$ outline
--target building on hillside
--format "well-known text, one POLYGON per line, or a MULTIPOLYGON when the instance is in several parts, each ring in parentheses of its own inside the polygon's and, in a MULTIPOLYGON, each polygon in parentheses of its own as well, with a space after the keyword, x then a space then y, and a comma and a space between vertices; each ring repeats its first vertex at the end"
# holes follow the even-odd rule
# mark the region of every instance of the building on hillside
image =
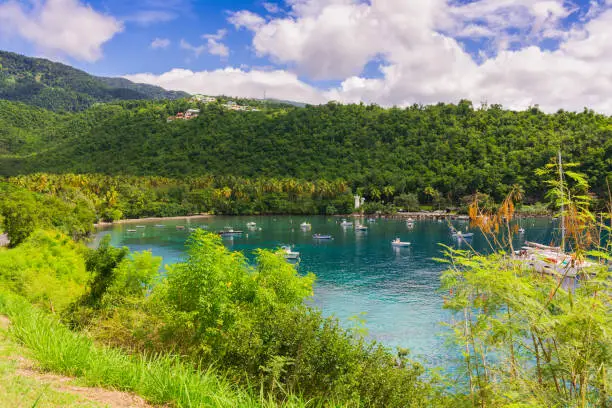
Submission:
POLYGON ((192 96, 190 100, 193 102, 209 103, 213 103, 217 101, 218 100, 214 97, 207 96, 199 94, 196 94, 192 96))
POLYGON ((199 116, 200 110, 201 109, 188 109, 185 113, 185 119, 189 119, 194 118, 199 116))

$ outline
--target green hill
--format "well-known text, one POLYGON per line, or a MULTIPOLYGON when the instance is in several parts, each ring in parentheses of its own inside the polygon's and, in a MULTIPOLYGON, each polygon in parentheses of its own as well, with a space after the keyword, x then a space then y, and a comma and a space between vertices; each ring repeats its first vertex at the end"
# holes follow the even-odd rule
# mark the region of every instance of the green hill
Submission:
POLYGON ((156 86, 134 83, 125 79, 97 77, 63 64, 49 61, 45 59, 27 57, 10 52, 0 51, 0 99, 23 102, 32 105, 56 111, 79 111, 87 108, 98 102, 108 102, 122 100, 157 99, 174 99, 187 96, 185 92, 168 91, 156 86))
POLYGON ((564 160, 579 162, 595 192, 603 196, 607 190, 606 179, 612 176, 612 125, 609 117, 586 110, 581 113, 560 112, 547 115, 536 109, 518 112, 495 106, 484 109, 473 109, 470 102, 386 109, 377 106, 328 104, 321 106, 271 108, 253 112, 232 112, 218 103, 198 106, 184 100, 171 101, 132 101, 95 106, 81 113, 59 115, 11 103, 13 138, 7 145, 19 147, 6 148, 0 162, 0 174, 7 175, 37 172, 64 172, 172 176, 203 175, 255 177, 291 177, 309 180, 341 178, 348 181, 354 192, 358 187, 371 200, 388 199, 405 192, 417 192, 424 203, 430 200, 431 186, 444 200, 458 203, 462 197, 478 192, 490 194, 496 199, 502 198, 513 184, 522 185, 529 199, 542 199, 542 181, 535 176, 534 170, 543 166, 562 148, 564 160), (201 109, 200 117, 187 121, 166 122, 166 117, 191 107, 201 109), (19 120, 20 115, 40 119, 19 120))

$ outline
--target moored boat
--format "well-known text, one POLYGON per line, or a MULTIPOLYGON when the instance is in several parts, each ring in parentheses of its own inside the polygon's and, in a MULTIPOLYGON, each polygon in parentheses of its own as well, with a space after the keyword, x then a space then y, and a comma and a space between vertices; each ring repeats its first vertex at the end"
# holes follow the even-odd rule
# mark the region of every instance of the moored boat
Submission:
POLYGON ((411 243, 406 241, 401 241, 400 238, 396 238, 395 240, 391 241, 391 245, 397 247, 406 247, 411 245, 411 243))
POLYGON ((313 239, 322 240, 331 240, 332 238, 332 236, 331 235, 317 234, 313 234, 313 239))
POLYGON ((353 226, 353 222, 348 221, 345 219, 343 219, 340 225, 343 227, 348 227, 353 226))
POLYGON ((284 259, 293 260, 299 259, 300 255, 300 253, 296 251, 293 251, 291 247, 289 246, 282 246, 281 249, 283 252, 284 259))
POLYGON ((304 222, 300 224, 300 227, 301 229, 307 231, 305 230, 310 230, 312 227, 310 223, 304 222))
POLYGON ((355 226, 355 230, 358 231, 367 231, 368 229, 368 227, 364 225, 360 224, 358 224, 355 226))
POLYGON ((231 227, 225 227, 224 230, 218 232, 219 235, 222 236, 231 236, 242 235, 243 233, 243 231, 239 230, 235 230, 231 227))

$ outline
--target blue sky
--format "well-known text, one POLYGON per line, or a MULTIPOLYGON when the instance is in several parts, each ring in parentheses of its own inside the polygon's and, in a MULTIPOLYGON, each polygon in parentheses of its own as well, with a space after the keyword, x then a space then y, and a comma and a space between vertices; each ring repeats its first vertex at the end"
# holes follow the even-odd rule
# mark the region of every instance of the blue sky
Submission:
POLYGON ((588 82, 594 75, 606 78, 606 85, 612 72, 604 45, 612 36, 612 1, 606 0, 282 0, 246 0, 224 1, 190 0, 35 0, 0 0, 0 48, 33 56, 41 56, 64 62, 97 75, 120 76, 192 92, 238 94, 242 96, 254 96, 266 91, 274 97, 320 102, 332 99, 348 102, 364 101, 388 105, 404 105, 414 103, 452 102, 462 98, 489 101, 519 108, 537 104, 551 110, 559 108, 579 110, 587 104, 605 111, 612 110, 603 91, 599 95, 588 82))

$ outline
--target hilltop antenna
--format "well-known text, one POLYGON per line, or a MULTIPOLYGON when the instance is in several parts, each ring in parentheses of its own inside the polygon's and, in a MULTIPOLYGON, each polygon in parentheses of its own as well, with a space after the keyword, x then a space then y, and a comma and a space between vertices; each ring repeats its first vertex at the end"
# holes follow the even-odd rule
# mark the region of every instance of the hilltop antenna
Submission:
POLYGON ((266 91, 264 88, 263 96, 263 100, 266 101, 266 91))

